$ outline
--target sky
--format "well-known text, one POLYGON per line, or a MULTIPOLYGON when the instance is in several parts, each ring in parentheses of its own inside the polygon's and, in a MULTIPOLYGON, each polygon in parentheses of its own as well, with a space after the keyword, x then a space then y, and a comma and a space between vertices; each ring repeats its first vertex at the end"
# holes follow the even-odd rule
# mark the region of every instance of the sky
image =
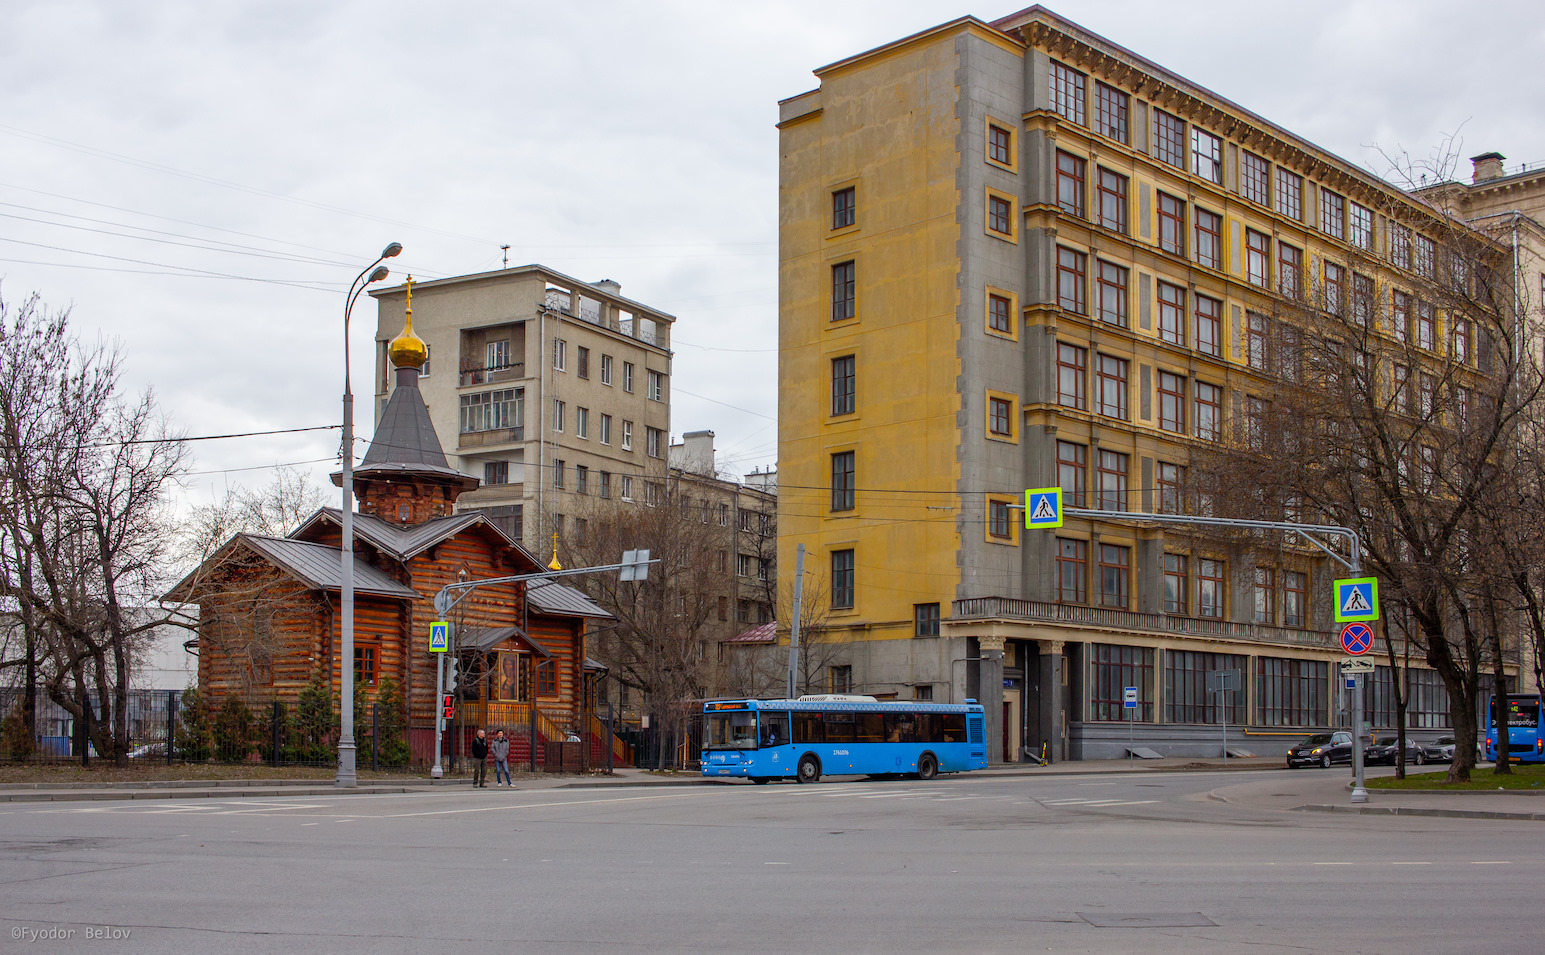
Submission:
MULTIPOLYGON (((967 14, 991 21, 1020 8, 923 0, 736 2, 438 2, 4 0, 6 29, 0 32, 0 297, 14 304, 36 291, 50 307, 69 307, 77 334, 121 347, 126 393, 151 388, 177 428, 191 436, 322 428, 341 420, 344 289, 390 241, 403 243, 390 282, 476 273, 509 264, 539 263, 584 280, 615 279, 625 296, 674 314, 673 431, 714 430, 722 466, 737 474, 776 466, 777 101, 816 87, 812 69, 967 14)), ((1463 178, 1471 155, 1498 150, 1513 167, 1545 161, 1545 103, 1525 67, 1545 59, 1545 7, 1532 0, 1502 0, 1461 21, 1452 2, 1167 3, 1072 0, 1048 5, 1058 13, 1380 175, 1388 152, 1425 157, 1452 135, 1463 178)), ((294 465, 325 489, 338 457, 336 429, 196 442, 183 502, 201 504, 228 488, 268 484, 275 465, 294 465)), ((369 392, 376 310, 368 298, 355 308, 351 332, 355 390, 369 392)), ((365 399, 357 452, 362 456, 371 428, 365 399)))

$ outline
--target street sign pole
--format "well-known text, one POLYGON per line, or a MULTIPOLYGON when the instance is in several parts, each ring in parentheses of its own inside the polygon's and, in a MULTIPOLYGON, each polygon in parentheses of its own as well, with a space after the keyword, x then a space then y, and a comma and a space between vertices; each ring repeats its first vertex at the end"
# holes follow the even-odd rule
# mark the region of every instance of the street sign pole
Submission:
MULTIPOLYGON (((445 691, 445 663, 448 652, 437 653, 437 677, 435 731, 434 762, 431 771, 431 777, 436 779, 443 778, 442 751, 442 737, 445 721, 442 703, 445 691)), ((449 648, 449 635, 447 635, 447 645, 449 648)))

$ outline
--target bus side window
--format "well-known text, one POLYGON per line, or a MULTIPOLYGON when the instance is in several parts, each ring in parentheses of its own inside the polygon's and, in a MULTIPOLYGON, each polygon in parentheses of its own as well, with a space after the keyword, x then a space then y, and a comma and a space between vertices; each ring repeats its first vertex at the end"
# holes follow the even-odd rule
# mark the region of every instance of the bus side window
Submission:
POLYGON ((885 724, 887 715, 879 713, 863 713, 856 715, 856 741, 861 742, 883 742, 887 740, 885 733, 885 724))
POLYGON ((794 713, 794 727, 795 741, 799 743, 822 743, 826 741, 825 727, 819 713, 794 713))
POLYGON ((923 741, 917 734, 917 716, 913 714, 885 714, 886 732, 886 742, 912 743, 923 741))
POLYGON ((943 714, 944 728, 943 737, 945 742, 966 743, 966 714, 943 714))
POLYGON ((761 716, 761 746, 768 747, 783 745, 790 741, 789 726, 789 714, 762 711, 761 716))
POLYGON ((944 741, 940 714, 928 713, 916 715, 916 741, 927 743, 944 741))

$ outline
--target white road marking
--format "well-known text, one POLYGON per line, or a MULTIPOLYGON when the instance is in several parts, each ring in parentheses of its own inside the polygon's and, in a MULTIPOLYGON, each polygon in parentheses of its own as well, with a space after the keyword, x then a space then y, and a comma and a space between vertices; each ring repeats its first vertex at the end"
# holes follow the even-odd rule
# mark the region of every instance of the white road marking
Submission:
POLYGON ((387 814, 379 818, 400 818, 528 809, 540 809, 554 807, 601 803, 606 804, 696 797, 707 794, 698 792, 614 798, 578 799, 554 802, 478 807, 459 809, 387 814))
POLYGON ((1470 864, 1477 865, 1506 865, 1513 864, 1509 861, 1471 861, 1470 864))

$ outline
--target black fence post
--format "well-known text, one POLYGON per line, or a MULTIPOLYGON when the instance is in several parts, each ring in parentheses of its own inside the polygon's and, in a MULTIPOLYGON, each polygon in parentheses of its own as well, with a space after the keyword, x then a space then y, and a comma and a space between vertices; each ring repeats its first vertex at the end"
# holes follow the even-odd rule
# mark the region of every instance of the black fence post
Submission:
POLYGON ((607 707, 607 737, 606 741, 607 749, 607 770, 609 775, 614 773, 614 758, 616 739, 614 719, 612 705, 608 698, 607 707))
POLYGON ((283 734, 282 729, 284 718, 284 706, 279 700, 273 700, 271 706, 271 765, 276 769, 280 766, 282 738, 283 734))
POLYGON ((371 754, 371 763, 372 771, 379 771, 379 741, 380 735, 379 712, 379 703, 372 703, 371 718, 372 733, 371 754))
POLYGON ((174 758, 176 713, 178 699, 176 690, 167 690, 167 724, 166 747, 166 761, 168 765, 172 764, 174 758))
POLYGON ((537 767, 536 700, 532 700, 528 713, 528 721, 527 730, 530 771, 535 774, 537 767))
POLYGON ((79 742, 78 746, 82 767, 89 767, 91 701, 89 692, 82 692, 82 717, 79 723, 79 742))

